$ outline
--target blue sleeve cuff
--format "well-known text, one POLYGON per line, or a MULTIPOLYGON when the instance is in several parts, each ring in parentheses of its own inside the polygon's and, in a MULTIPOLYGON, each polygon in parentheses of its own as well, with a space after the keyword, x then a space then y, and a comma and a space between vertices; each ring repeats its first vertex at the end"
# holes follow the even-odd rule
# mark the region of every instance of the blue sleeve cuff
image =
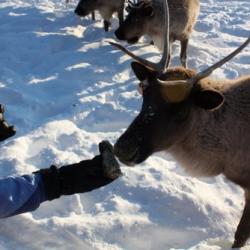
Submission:
POLYGON ((39 207, 42 202, 47 200, 44 191, 44 189, 41 177, 39 173, 34 174, 21 176, 11 176, 0 180, 0 218, 8 217, 22 213, 32 211, 39 207))

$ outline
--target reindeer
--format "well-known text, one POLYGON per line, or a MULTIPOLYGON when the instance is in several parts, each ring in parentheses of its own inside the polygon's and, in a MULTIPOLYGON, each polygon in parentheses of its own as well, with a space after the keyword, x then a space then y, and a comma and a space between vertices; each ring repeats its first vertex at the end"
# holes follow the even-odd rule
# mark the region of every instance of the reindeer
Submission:
POLYGON ((250 38, 232 53, 214 65, 199 73, 193 70, 178 67, 172 68, 166 68, 169 54, 169 14, 167 1, 164 1, 165 21, 164 48, 162 57, 159 63, 154 63, 137 56, 119 44, 110 42, 115 46, 130 56, 135 60, 131 65, 134 72, 140 83, 140 90, 143 96, 143 101, 141 111, 128 128, 117 141, 114 148, 115 153, 120 161, 128 165, 134 165, 142 162, 155 152, 162 151, 168 151, 175 157, 190 174, 198 176, 215 176, 221 174, 234 183, 242 187, 245 192, 245 205, 243 213, 235 234, 235 238, 232 248, 243 247, 250 236, 250 129, 250 75, 233 80, 215 80, 208 76, 216 69, 224 64, 235 56, 250 43, 250 38))
MULTIPOLYGON (((147 35, 152 38, 154 44, 161 50, 163 49, 164 35, 163 23, 164 21, 164 15, 161 2, 163 0, 142 0, 131 2, 133 0, 130 0, 127 9, 128 14, 125 20, 115 32, 116 37, 121 40, 125 40, 129 43, 136 43, 143 35, 147 35)), ((200 10, 199 0, 169 0, 170 22, 170 26, 169 35, 170 45, 176 40, 180 41, 181 47, 180 57, 182 66, 186 68, 188 42, 200 10)), ((167 65, 169 65, 171 54, 170 52, 167 65)))
POLYGON ((126 0, 80 0, 75 10, 75 13, 80 16, 84 17, 94 11, 97 10, 99 11, 101 15, 104 20, 104 30, 107 32, 109 29, 110 24, 110 20, 112 16, 116 11, 118 14, 119 23, 121 24, 123 20, 123 16, 124 2, 126 0))
MULTIPOLYGON (((93 10, 91 13, 91 17, 94 22, 96 20, 95 16, 95 12, 93 10)), ((66 0, 66 6, 69 2, 69 0, 66 0)))

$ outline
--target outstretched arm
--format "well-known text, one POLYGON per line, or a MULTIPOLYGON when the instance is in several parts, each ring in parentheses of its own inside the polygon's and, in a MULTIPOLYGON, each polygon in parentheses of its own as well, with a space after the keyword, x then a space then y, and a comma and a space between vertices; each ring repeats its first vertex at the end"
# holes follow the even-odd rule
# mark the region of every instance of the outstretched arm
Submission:
MULTIPOLYGON (((114 157, 112 144, 104 140, 99 146, 100 155, 96 156, 91 160, 82 161, 78 163, 65 166, 58 168, 56 166, 52 166, 46 169, 42 169, 33 174, 21 176, 12 176, 0 179, 0 218, 7 217, 34 210, 44 201, 51 200, 58 198, 62 195, 69 195, 77 193, 81 193, 90 191, 106 185, 113 181, 121 175, 121 171, 119 165, 114 157)), ((0 103, 0 142, 14 135, 16 133, 14 126, 9 126, 4 117, 4 108, 0 103)))
POLYGON ((32 211, 39 207, 40 204, 45 201, 56 199, 63 195, 72 195, 72 194, 88 192, 106 185, 118 178, 121 174, 120 168, 114 157, 112 145, 107 142, 103 142, 99 144, 100 155, 96 156, 90 160, 85 160, 75 164, 67 165, 57 169, 56 165, 46 169, 42 169, 30 175, 11 177, 0 179, 0 218, 8 217, 22 213, 32 211))

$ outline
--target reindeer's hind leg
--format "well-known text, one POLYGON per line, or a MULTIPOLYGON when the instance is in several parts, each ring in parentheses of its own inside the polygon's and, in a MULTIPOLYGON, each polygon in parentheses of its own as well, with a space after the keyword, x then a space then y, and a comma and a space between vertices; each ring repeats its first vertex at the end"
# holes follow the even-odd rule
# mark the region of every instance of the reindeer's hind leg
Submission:
POLYGON ((95 18, 95 11, 92 11, 91 14, 92 19, 94 22, 95 18))
POLYGON ((171 39, 169 42, 169 52, 167 60, 167 67, 168 67, 171 61, 172 48, 172 44, 173 42, 171 39))
POLYGON ((182 66, 185 68, 187 67, 187 61, 186 63, 187 59, 187 53, 188 39, 185 39, 180 41, 181 43, 181 50, 180 57, 182 66))
POLYGON ((124 2, 120 7, 118 11, 118 13, 119 25, 121 25, 123 23, 124 19, 124 2))
POLYGON ((105 20, 104 21, 104 28, 105 32, 108 32, 109 30, 109 28, 111 24, 109 21, 105 20))
POLYGON ((102 12, 100 12, 100 13, 104 20, 104 30, 107 32, 108 31, 111 24, 110 20, 112 16, 113 13, 112 10, 106 9, 102 12))
POLYGON ((250 236, 250 189, 246 190, 245 191, 245 195, 246 201, 243 213, 235 235, 235 239, 234 243, 232 247, 235 248, 243 247, 250 236))

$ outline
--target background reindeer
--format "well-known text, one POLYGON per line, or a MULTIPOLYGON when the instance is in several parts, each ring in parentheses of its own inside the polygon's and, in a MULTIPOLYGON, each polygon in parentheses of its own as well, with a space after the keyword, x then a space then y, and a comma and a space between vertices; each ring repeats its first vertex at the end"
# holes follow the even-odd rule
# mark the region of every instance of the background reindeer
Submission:
POLYGON ((122 23, 123 19, 124 0, 80 0, 75 10, 76 14, 83 17, 90 14, 90 13, 96 11, 94 10, 99 10, 100 14, 104 20, 104 30, 107 31, 109 30, 110 22, 110 20, 112 16, 116 11, 118 14, 119 23, 122 23))
POLYGON ((245 193, 245 208, 236 232, 233 248, 242 247, 250 236, 250 148, 249 144, 250 138, 250 75, 233 80, 214 80, 208 77, 213 71, 231 59, 250 43, 250 38, 231 54, 222 60, 200 73, 182 68, 172 68, 166 69, 168 54, 169 39, 167 35, 169 27, 168 16, 168 7, 164 0, 164 9, 167 14, 165 18, 165 34, 164 51, 161 61, 157 64, 138 57, 120 45, 111 43, 138 61, 132 63, 132 69, 139 80, 143 97, 143 104, 139 114, 122 136, 118 140, 115 145, 115 153, 122 162, 128 165, 138 164, 142 162, 155 152, 165 150, 171 153, 189 173, 198 176, 214 176, 221 174, 244 189, 245 193))
MULTIPOLYGON (((125 40, 130 43, 136 43, 144 35, 148 35, 153 41, 156 46, 161 50, 163 49, 164 35, 164 15, 162 7, 161 0, 141 0, 137 1, 130 1, 128 7, 127 6, 128 15, 125 20, 115 32, 116 37, 121 40, 125 40)), ((170 16, 170 28, 169 32, 170 48, 172 43, 176 40, 179 40, 181 44, 181 50, 180 54, 181 64, 186 68, 188 42, 200 10, 199 0, 168 0, 170 16)), ((169 53, 168 62, 169 65, 171 53, 169 53)))
MULTIPOLYGON (((91 15, 92 20, 96 20, 95 16, 95 12, 93 11, 92 10, 91 15)), ((69 2, 69 0, 66 0, 66 4, 70 3, 69 2)))

